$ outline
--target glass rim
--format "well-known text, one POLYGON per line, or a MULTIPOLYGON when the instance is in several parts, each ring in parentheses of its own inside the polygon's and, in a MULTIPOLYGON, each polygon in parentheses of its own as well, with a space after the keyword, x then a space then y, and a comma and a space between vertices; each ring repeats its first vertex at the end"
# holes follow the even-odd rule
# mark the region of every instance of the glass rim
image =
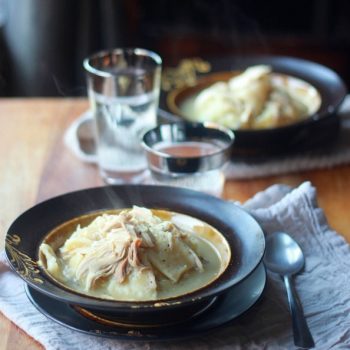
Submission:
POLYGON ((161 158, 168 159, 194 159, 205 158, 217 155, 226 151, 233 146, 235 138, 235 134, 231 129, 227 128, 215 123, 211 122, 202 122, 204 123, 196 122, 189 122, 182 121, 171 123, 158 125, 145 133, 141 141, 141 146, 148 152, 157 156, 161 158), (205 155, 185 157, 183 156, 174 156, 156 149, 149 145, 146 139, 149 134, 155 131, 165 127, 169 127, 172 126, 183 126, 191 129, 202 128, 208 130, 215 130, 219 132, 223 135, 227 136, 228 140, 224 141, 224 145, 220 147, 220 149, 214 151, 209 154, 205 155))
POLYGON ((149 168, 152 172, 163 173, 186 174, 211 170, 216 169, 222 166, 229 160, 235 136, 232 130, 220 126, 211 122, 200 123, 180 122, 175 123, 162 124, 146 132, 142 138, 141 145, 145 151, 149 168), (154 145, 163 141, 169 141, 162 138, 161 129, 183 129, 193 135, 188 135, 187 139, 175 140, 174 144, 194 140, 192 141, 203 142, 222 141, 219 149, 208 154, 204 154, 193 156, 175 156, 154 148, 154 145), (198 131, 202 134, 197 134, 198 131), (218 135, 212 135, 216 133, 218 135))
POLYGON ((162 63, 162 59, 161 59, 160 55, 153 51, 137 47, 128 47, 124 48, 117 48, 104 50, 96 52, 91 55, 87 57, 83 60, 83 66, 86 71, 93 74, 98 76, 108 78, 116 76, 112 73, 96 68, 91 64, 91 59, 102 58, 108 55, 119 54, 119 55, 125 52, 139 56, 146 56, 151 58, 155 63, 156 67, 161 67, 162 63))

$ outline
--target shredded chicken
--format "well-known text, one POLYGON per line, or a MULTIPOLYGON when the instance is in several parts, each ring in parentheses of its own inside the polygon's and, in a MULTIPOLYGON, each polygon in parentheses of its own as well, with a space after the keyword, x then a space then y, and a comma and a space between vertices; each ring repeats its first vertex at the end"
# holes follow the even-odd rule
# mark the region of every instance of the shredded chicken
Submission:
POLYGON ((111 215, 105 214, 95 219, 91 224, 84 228, 79 227, 59 250, 62 258, 69 266, 75 266, 69 270, 74 274, 75 281, 83 281, 86 292, 95 288, 105 281, 115 280, 118 284, 125 284, 131 276, 140 273, 150 288, 156 290, 157 284, 155 276, 160 274, 176 284, 186 272, 192 270, 203 271, 203 265, 196 252, 187 245, 184 238, 186 235, 177 227, 169 221, 163 221, 146 208, 133 207, 133 209, 124 211, 117 215, 111 215))
POLYGON ((143 266, 142 265, 138 256, 138 250, 142 243, 142 240, 138 238, 132 242, 128 251, 128 263, 133 267, 143 266))
POLYGON ((126 258, 125 258, 119 262, 119 263, 116 267, 115 272, 115 276, 117 280, 119 283, 123 283, 127 274, 128 260, 127 256, 126 258))

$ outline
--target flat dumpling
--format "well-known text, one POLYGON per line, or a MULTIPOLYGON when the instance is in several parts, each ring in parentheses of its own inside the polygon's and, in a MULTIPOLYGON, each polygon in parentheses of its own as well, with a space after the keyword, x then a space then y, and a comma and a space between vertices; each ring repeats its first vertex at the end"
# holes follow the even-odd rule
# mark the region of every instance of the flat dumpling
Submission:
POLYGON ((151 231, 156 243, 154 249, 147 250, 146 255, 148 260, 154 268, 164 276, 175 283, 179 281, 183 274, 189 271, 194 270, 202 271, 203 267, 201 261, 197 255, 185 242, 181 236, 181 233, 175 228, 173 224, 169 224, 163 225, 162 223, 157 226, 153 227, 151 231))
POLYGON ((292 98, 288 92, 282 89, 278 88, 273 91, 270 95, 269 99, 266 103, 261 113, 254 119, 252 123, 252 127, 257 129, 268 128, 272 125, 277 126, 282 126, 303 119, 307 113, 307 108, 302 102, 292 98))
POLYGON ((243 107, 244 107, 240 101, 236 99, 232 99, 228 85, 223 82, 218 82, 201 92, 194 101, 194 111, 198 121, 206 121, 219 122, 227 127, 238 128, 242 123, 241 117, 243 112, 243 107))
POLYGON ((263 109, 271 90, 270 79, 271 68, 268 66, 261 65, 259 66, 250 67, 241 74, 231 79, 228 83, 232 98, 241 101, 246 111, 245 114, 250 113, 252 117, 259 115, 263 109))
POLYGON ((231 79, 227 82, 218 82, 205 89, 199 93, 194 102, 194 112, 198 121, 210 121, 217 122, 225 126, 236 129, 250 127, 253 119, 257 115, 261 112, 267 99, 271 89, 269 79, 270 67, 266 66, 256 66, 247 69, 245 72, 231 79))
POLYGON ((39 256, 40 254, 40 259, 39 261, 44 263, 39 264, 41 265, 44 264, 49 273, 56 277, 59 277, 60 271, 59 263, 56 255, 54 251, 51 246, 45 243, 41 244, 40 249, 39 256))
POLYGON ((110 298, 118 300, 155 300, 157 297, 157 285, 156 281, 155 276, 152 270, 146 268, 144 269, 134 269, 127 277, 124 283, 117 283, 113 278, 109 279, 105 285, 106 295, 110 298))

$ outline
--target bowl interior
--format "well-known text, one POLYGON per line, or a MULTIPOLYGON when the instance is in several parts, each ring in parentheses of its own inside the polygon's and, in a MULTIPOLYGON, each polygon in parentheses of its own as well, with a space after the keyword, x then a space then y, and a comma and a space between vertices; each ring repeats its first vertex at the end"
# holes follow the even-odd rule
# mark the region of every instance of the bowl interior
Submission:
MULTIPOLYGON (((186 120, 196 122, 200 116, 196 114, 194 105, 196 97, 204 90, 210 86, 218 82, 227 82, 232 78, 243 72, 241 71, 226 71, 213 73, 198 80, 196 84, 192 86, 185 86, 171 91, 167 96, 167 104, 171 112, 182 117, 186 120)), ((317 88, 305 81, 287 74, 277 73, 271 73, 271 78, 275 85, 292 90, 296 96, 303 100, 307 108, 307 113, 308 117, 312 116, 320 109, 322 101, 321 95, 317 88)), ((249 128, 249 130, 254 130, 253 128, 249 128)), ((272 125, 270 128, 274 128, 272 125)))
MULTIPOLYGON (((164 220, 172 222, 178 229, 185 233, 190 231, 198 241, 195 242, 206 242, 202 247, 202 253, 198 249, 198 254, 209 263, 211 261, 215 266, 215 272, 210 273, 204 269, 202 273, 198 272, 193 274, 188 278, 181 279, 181 283, 177 284, 167 280, 163 285, 163 289, 167 287, 166 291, 161 290, 157 302, 170 297, 177 297, 205 287, 221 276, 228 266, 231 261, 232 254, 228 242, 222 234, 213 227, 202 221, 190 216, 173 212, 161 210, 152 210, 152 214, 164 220), (201 254, 211 252, 211 260, 207 260, 210 256, 203 255, 201 254)), ((60 257, 59 249, 63 246, 66 241, 78 227, 84 228, 98 217, 104 214, 115 215, 119 214, 122 210, 129 210, 132 208, 121 208, 112 210, 100 211, 84 215, 78 217, 67 221, 50 231, 44 238, 42 243, 49 245, 55 253, 57 259, 61 261, 61 272, 67 264, 67 260, 65 264, 60 257)), ((100 299, 107 299, 102 295, 108 293, 107 288, 102 288, 102 291, 92 289, 92 291, 86 292, 83 287, 65 278, 63 274, 55 275, 50 273, 48 268, 47 255, 41 250, 39 250, 39 260, 44 273, 55 283, 60 287, 74 293, 81 295, 94 297, 100 299)), ((133 300, 129 293, 123 301, 133 300)), ((109 278, 113 281, 113 275, 109 278)), ((156 267, 151 268, 156 270, 156 267)))

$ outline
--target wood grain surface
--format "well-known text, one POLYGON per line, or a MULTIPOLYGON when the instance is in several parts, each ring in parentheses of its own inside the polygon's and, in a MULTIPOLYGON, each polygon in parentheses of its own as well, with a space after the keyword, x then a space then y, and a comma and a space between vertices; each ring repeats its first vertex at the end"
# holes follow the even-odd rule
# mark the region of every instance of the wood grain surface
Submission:
MULTIPOLYGON (((84 99, 75 99, 64 98, 60 99, 0 99, 0 196, 2 204, 0 220, 0 249, 4 248, 4 238, 7 230, 12 221, 22 212, 38 202, 59 194, 88 187, 102 185, 95 166, 83 163, 70 153, 63 143, 63 135, 68 126, 82 113, 87 109, 89 103, 84 99)), ((305 181, 310 181, 317 188, 319 205, 324 211, 331 227, 344 236, 350 243, 350 164, 329 169, 310 171, 251 180, 229 181, 225 184, 224 198, 245 201, 256 193, 275 183, 281 183, 296 186, 305 181)), ((39 349, 43 347, 27 335, 4 316, 0 314, 0 349, 12 350, 17 349, 39 349)))

